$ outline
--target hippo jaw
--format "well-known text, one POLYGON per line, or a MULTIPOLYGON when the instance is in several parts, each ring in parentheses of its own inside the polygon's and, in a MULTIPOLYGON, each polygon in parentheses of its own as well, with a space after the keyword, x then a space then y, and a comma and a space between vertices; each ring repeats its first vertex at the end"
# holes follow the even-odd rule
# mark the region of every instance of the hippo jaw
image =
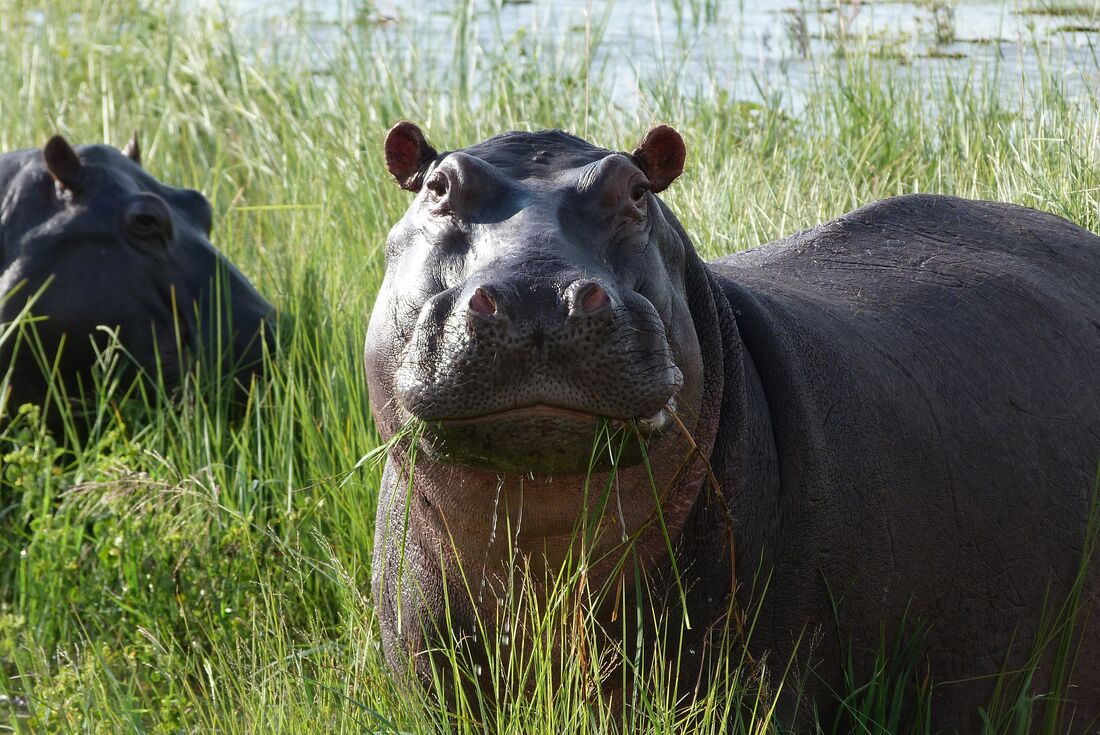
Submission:
POLYGON ((368 332, 366 357, 375 413, 385 435, 414 420, 419 426, 419 448, 431 459, 481 470, 534 475, 571 475, 642 462, 648 445, 677 423, 690 426, 697 407, 701 376, 697 342, 682 285, 683 244, 668 220, 672 217, 652 194, 671 182, 655 151, 653 171, 643 171, 635 158, 597 148, 558 133, 522 135, 521 144, 494 149, 493 141, 440 157, 415 149, 426 145, 419 131, 407 138, 399 125, 386 143, 407 159, 407 169, 390 170, 404 187, 420 192, 407 213, 391 232, 387 248, 387 273, 368 332), (551 150, 556 141, 574 147, 573 154, 551 150))

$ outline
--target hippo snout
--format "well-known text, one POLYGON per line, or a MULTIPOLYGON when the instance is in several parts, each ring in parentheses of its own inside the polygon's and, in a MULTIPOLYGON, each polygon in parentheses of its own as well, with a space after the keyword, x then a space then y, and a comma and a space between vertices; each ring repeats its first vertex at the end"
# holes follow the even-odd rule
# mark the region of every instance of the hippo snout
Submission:
POLYGON ((398 369, 398 398, 413 415, 426 420, 462 419, 532 405, 545 405, 621 420, 650 417, 665 407, 683 378, 670 358, 662 323, 650 304, 637 296, 631 309, 599 282, 589 278, 570 279, 560 288, 551 279, 523 278, 500 280, 477 279, 450 300, 444 295, 426 302, 398 369))
POLYGON ((443 294, 425 304, 396 374, 396 398, 409 414, 428 423, 438 448, 467 462, 489 456, 500 462, 503 444, 517 443, 515 463, 531 468, 531 448, 543 455, 551 443, 553 463, 534 463, 545 468, 568 457, 586 457, 603 418, 619 424, 636 420, 653 429, 665 424, 653 419, 667 409, 684 379, 671 357, 660 318, 645 300, 636 296, 632 303, 592 277, 565 279, 562 286, 555 279, 517 277, 509 279, 476 279, 453 295, 443 294))

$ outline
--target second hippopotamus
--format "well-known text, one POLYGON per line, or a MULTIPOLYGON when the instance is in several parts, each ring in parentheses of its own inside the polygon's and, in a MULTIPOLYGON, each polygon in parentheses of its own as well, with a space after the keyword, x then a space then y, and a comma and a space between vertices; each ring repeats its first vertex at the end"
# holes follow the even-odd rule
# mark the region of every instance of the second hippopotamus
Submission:
POLYGON ((270 344, 273 309, 240 271, 209 243, 212 215, 210 203, 199 192, 164 185, 142 168, 136 136, 123 151, 104 145, 73 146, 57 135, 42 148, 0 154, 0 385, 7 385, 7 395, 0 395, 0 408, 46 402, 51 392, 58 401, 78 402, 92 391, 92 371, 98 355, 113 340, 125 350, 127 371, 172 389, 199 354, 206 355, 221 376, 246 376, 260 368, 265 344, 270 344))

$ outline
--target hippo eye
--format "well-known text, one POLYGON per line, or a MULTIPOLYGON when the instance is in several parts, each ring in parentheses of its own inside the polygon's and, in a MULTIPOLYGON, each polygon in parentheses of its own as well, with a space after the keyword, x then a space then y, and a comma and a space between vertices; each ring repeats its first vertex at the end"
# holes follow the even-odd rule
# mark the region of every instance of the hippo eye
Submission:
POLYGON ((131 221, 131 227, 135 234, 151 235, 156 234, 159 228, 159 224, 158 220, 154 215, 147 213, 142 213, 134 216, 131 221))
POLYGON ((441 173, 435 173, 425 184, 425 188, 436 198, 441 199, 447 194, 448 188, 448 181, 446 176, 441 173))
POLYGON ((127 232, 133 239, 144 242, 157 242, 165 245, 172 240, 173 232, 171 214, 166 203, 158 197, 147 195, 143 195, 133 201, 126 211, 125 222, 127 232))
POLYGON ((650 185, 642 183, 634 186, 631 192, 631 198, 635 204, 639 205, 643 203, 647 194, 650 190, 650 185))

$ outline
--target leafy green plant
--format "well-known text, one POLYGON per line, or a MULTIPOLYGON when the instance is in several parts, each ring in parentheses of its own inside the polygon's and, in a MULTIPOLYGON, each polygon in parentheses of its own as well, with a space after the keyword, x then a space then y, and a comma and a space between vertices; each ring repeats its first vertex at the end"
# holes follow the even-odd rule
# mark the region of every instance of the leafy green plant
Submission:
MULTIPOLYGON (((843 57, 815 61, 797 85, 789 78, 760 79, 757 99, 729 93, 720 69, 693 86, 672 63, 640 81, 636 107, 617 104, 603 47, 606 5, 596 2, 592 19, 566 18, 560 33, 479 36, 467 25, 462 47, 425 36, 411 17, 385 23, 366 6, 332 24, 295 16, 269 24, 230 10, 194 12, 192 4, 0 1, 0 149, 38 146, 56 131, 76 142, 120 142, 139 129, 149 171, 170 184, 198 188, 214 201, 216 243, 281 310, 266 376, 236 408, 201 374, 176 397, 98 383, 88 431, 48 435, 40 411, 2 404, 0 453, 0 727, 22 732, 437 732, 482 732, 472 701, 443 712, 438 700, 401 686, 384 664, 369 586, 381 441, 371 419, 361 357, 363 334, 382 275, 385 235, 408 201, 386 176, 380 147, 387 127, 400 118, 416 119, 441 148, 456 148, 508 128, 566 127, 612 149, 628 149, 653 121, 673 122, 689 143, 689 169, 664 197, 707 258, 766 242, 885 196, 921 190, 1012 201, 1054 212, 1100 231, 1100 125, 1095 94, 1071 94, 1053 63, 1021 99, 1002 95, 1003 68, 975 68, 963 78, 933 71, 919 78, 874 60, 871 49, 850 42, 843 57)), ((505 731, 777 732, 771 695, 784 686, 785 661, 763 683, 732 637, 718 661, 718 685, 686 709, 676 702, 660 660, 634 660, 612 645, 594 648, 553 650, 552 622, 578 642, 598 640, 592 619, 575 615, 574 576, 565 575, 562 589, 529 624, 543 635, 533 660, 562 670, 557 678, 534 676, 529 695, 502 687, 496 724, 505 731), (630 714, 590 694, 594 670, 607 674, 616 656, 642 685, 632 693, 630 714)), ((837 694, 860 712, 896 713, 892 673, 837 694)), ((684 45, 691 44, 694 7, 705 24, 710 3, 684 4, 684 45)), ((446 650, 440 681, 465 665, 458 647, 446 650)), ((883 638, 883 661, 904 661, 909 650, 883 638)), ((504 671, 524 668, 505 645, 498 660, 504 671)), ((1061 651, 1065 627, 1052 622, 1049 640, 1061 651)), ((1006 693, 1003 701, 1027 713, 1031 700, 1006 693)), ((679 640, 671 620, 670 627, 661 644, 670 655, 679 640)), ((483 6, 456 2, 456 15, 483 6)), ((753 611, 741 611, 750 637, 753 611)), ((897 674, 911 686, 911 667, 897 674)))

